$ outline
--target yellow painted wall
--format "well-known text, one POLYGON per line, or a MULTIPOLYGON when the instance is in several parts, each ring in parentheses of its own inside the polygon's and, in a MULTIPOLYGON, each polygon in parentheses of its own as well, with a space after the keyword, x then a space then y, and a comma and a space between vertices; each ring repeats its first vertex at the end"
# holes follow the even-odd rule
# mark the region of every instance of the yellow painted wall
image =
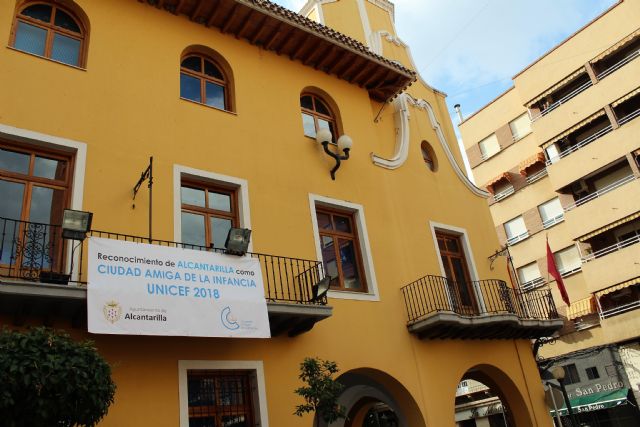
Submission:
MULTIPOLYGON (((133 0, 94 1, 77 0, 92 22, 87 70, 76 69, 7 48, 0 48, 0 124, 79 141, 88 144, 83 209, 94 212, 93 229, 145 236, 147 228, 147 191, 142 190, 132 210, 131 191, 150 155, 154 156, 154 238, 173 240, 173 168, 176 164, 248 180, 254 251, 310 259, 316 258, 308 197, 310 193, 363 204, 380 298, 379 302, 330 299, 334 315, 298 338, 279 337, 266 340, 112 336, 93 336, 99 349, 112 364, 118 388, 115 402, 101 426, 151 425, 176 427, 178 420, 178 360, 264 360, 270 426, 310 426, 311 418, 293 417, 299 363, 306 356, 317 356, 337 361, 342 371, 367 367, 386 372, 409 390, 428 426, 453 426, 455 387, 466 371, 477 365, 495 366, 504 373, 505 394, 521 396, 524 410, 532 413, 532 425, 550 426, 543 402, 542 391, 528 341, 420 341, 408 332, 400 287, 426 274, 442 275, 429 227, 430 220, 467 230, 479 278, 507 279, 503 259, 491 271, 487 257, 499 247, 485 199, 472 194, 453 171, 424 111, 411 107, 411 147, 406 164, 393 172, 373 165, 369 153, 392 154, 396 140, 392 106, 385 109, 378 124, 372 121, 383 105, 370 101, 366 90, 188 20, 133 0), (229 113, 179 99, 179 64, 182 51, 193 44, 211 47, 228 61, 234 73, 236 112, 229 113), (303 136, 298 97, 305 87, 317 87, 327 92, 339 107, 343 130, 354 139, 352 157, 338 170, 336 182, 329 178, 330 161, 315 141, 303 136), (419 150, 422 139, 432 143, 440 168, 435 174, 426 169, 419 150)), ((426 87, 415 83, 410 93, 432 104, 452 148, 456 145, 443 97, 426 87)), ((348 16, 358 16, 354 1, 325 4, 324 18, 340 30, 351 26, 348 16)), ((0 2, 0 34, 9 35, 14 1, 0 2)))

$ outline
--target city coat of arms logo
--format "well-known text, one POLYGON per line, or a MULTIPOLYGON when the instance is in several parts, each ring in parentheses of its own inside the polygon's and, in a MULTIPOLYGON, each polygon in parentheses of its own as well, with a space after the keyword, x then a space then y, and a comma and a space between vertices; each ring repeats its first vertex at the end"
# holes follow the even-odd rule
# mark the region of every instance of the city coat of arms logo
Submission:
POLYGON ((118 302, 114 301, 109 301, 104 304, 103 308, 103 312, 105 319, 109 322, 113 324, 119 320, 120 320, 122 311, 120 306, 118 302))

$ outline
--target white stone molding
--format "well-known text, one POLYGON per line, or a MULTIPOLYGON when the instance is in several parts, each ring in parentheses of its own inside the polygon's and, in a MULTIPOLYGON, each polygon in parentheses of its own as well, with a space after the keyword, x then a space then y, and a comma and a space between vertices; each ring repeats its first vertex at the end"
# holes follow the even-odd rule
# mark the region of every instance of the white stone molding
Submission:
POLYGON ((396 128, 396 140, 394 154, 391 158, 385 158, 371 153, 372 160, 375 165, 391 170, 396 169, 403 165, 408 156, 410 131, 409 128, 409 114, 407 100, 411 98, 405 93, 398 96, 393 102, 395 110, 394 117, 396 128))

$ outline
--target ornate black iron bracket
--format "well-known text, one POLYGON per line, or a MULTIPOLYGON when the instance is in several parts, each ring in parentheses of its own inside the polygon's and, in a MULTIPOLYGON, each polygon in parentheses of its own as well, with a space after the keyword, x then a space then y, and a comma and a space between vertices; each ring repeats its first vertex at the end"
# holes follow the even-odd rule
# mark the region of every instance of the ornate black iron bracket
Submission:
POLYGON ((344 151, 344 156, 335 153, 328 148, 330 142, 326 141, 322 141, 322 145, 325 153, 331 157, 336 161, 336 165, 334 167, 330 172, 333 181, 335 179, 335 173, 341 165, 341 161, 349 159, 349 153, 350 149, 345 147, 344 151))

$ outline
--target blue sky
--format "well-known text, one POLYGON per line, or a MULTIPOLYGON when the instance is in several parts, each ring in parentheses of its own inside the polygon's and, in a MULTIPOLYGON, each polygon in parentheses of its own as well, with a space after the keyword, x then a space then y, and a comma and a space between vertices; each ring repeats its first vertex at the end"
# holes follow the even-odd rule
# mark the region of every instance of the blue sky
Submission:
MULTIPOLYGON (((469 116, 511 86, 511 77, 616 2, 615 0, 395 0, 396 27, 400 37, 410 46, 418 70, 428 83, 448 94, 447 100, 452 117, 454 116, 453 105, 461 104, 464 116, 469 116)), ((275 0, 275 2, 296 11, 305 4, 306 0, 275 0)))

